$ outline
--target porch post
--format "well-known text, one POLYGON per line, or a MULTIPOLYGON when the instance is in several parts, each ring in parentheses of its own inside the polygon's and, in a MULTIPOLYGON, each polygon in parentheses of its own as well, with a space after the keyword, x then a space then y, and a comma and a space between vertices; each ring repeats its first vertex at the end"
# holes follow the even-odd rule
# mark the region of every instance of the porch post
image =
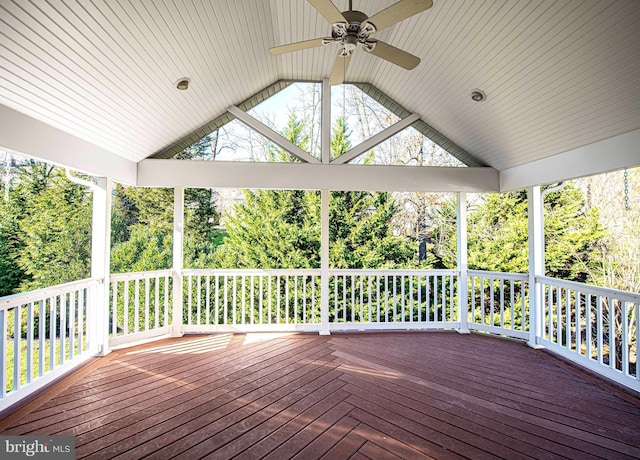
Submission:
POLYGON ((171 336, 182 336, 183 287, 183 277, 182 273, 183 267, 183 246, 184 236, 183 232, 184 226, 184 187, 176 187, 174 190, 174 211, 173 234, 173 303, 171 336))
POLYGON ((321 192, 321 318, 320 335, 330 335, 329 326, 329 191, 324 188, 321 192))
POLYGON ((529 335, 528 346, 535 348, 540 348, 539 341, 542 335, 542 302, 541 287, 539 283, 536 283, 536 276, 544 276, 544 270, 543 262, 544 258, 544 251, 543 236, 544 232, 543 223, 543 206, 540 186, 533 186, 528 188, 528 238, 529 260, 529 335))
POLYGON ((109 280, 110 270, 110 251, 112 188, 112 180, 101 176, 92 188, 93 192, 91 262, 91 277, 100 280, 92 296, 93 307, 89 310, 94 318, 89 318, 89 349, 101 355, 109 354, 109 302, 110 284, 109 280))
POLYGON ((469 303, 468 298, 468 255, 467 232, 467 197, 465 192, 458 192, 457 197, 457 265, 459 273, 458 290, 458 309, 460 325, 458 333, 469 333, 468 324, 469 303))
MULTIPOLYGON (((321 191, 321 305, 321 316, 320 335, 330 335, 329 326, 329 190, 323 188, 321 191)), ((331 87, 328 78, 324 78, 322 84, 321 139, 321 160, 322 164, 329 164, 331 159, 331 87)))

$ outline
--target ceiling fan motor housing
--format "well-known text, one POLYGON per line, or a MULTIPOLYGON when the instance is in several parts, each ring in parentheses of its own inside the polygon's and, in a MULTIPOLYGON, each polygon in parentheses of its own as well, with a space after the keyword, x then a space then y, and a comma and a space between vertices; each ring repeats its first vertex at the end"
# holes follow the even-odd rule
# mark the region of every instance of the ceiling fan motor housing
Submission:
POLYGON ((332 35, 335 41, 342 44, 342 56, 350 55, 355 49, 358 43, 365 45, 370 35, 375 31, 375 26, 367 22, 364 28, 360 27, 369 18, 364 12, 350 10, 341 13, 348 22, 337 22, 332 25, 332 35))

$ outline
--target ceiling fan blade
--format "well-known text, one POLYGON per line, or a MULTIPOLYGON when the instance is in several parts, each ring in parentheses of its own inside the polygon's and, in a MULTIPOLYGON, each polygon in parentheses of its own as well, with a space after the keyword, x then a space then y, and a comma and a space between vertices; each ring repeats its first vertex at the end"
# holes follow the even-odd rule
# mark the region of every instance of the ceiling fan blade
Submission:
POLYGON ((374 25, 377 31, 380 31, 401 21, 428 9, 432 7, 433 3, 432 0, 402 0, 377 13, 373 16, 369 18, 361 25, 363 29, 368 22, 374 25))
POLYGON ((343 56, 339 52, 335 59, 329 81, 330 85, 338 85, 343 83, 349 63, 351 59, 351 55, 343 56))
POLYGON ((369 52, 374 55, 401 67, 407 70, 411 70, 417 66, 420 62, 420 58, 407 52, 381 41, 377 40, 375 42, 375 47, 369 52))
POLYGON ((269 51, 272 55, 278 55, 311 48, 323 46, 325 38, 317 38, 315 39, 307 40, 274 47, 270 48, 269 51))
POLYGON ((311 4, 331 25, 337 22, 348 22, 344 17, 340 11, 334 4, 331 0, 307 0, 309 4, 311 4))

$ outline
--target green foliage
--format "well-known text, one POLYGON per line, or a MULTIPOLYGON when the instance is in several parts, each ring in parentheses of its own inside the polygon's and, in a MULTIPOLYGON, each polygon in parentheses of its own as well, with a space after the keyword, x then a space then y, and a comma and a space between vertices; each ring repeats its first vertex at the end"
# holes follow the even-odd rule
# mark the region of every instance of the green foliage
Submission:
MULTIPOLYGON (((317 268, 320 264, 320 195, 316 192, 294 191, 245 191, 245 201, 235 206, 234 215, 228 218, 226 225, 228 235, 219 259, 221 265, 225 267, 252 268, 317 268)), ((397 210, 392 196, 388 193, 354 192, 332 192, 330 202, 330 266, 338 268, 375 268, 401 266, 412 260, 415 252, 406 239, 392 235, 391 221, 397 210)), ((331 142, 332 156, 336 157, 350 149, 349 134, 342 118, 337 121, 331 142)), ((304 148, 308 139, 304 136, 304 123, 292 113, 287 126, 282 134, 292 142, 304 148)), ((277 151, 273 151, 272 160, 276 160, 277 151)))
MULTIPOLYGON (((139 188, 116 185, 112 214, 112 241, 111 270, 115 273, 164 269, 171 267, 172 263, 173 206, 174 199, 173 189, 155 188, 139 188)), ((186 189, 185 194, 185 266, 199 268, 211 266, 216 248, 220 244, 216 228, 219 219, 213 203, 213 192, 209 189, 186 189)))
POLYGON ((13 294, 27 275, 18 263, 17 258, 19 251, 22 246, 18 224, 17 214, 13 208, 15 208, 10 202, 0 201, 0 297, 13 294))
POLYGON ((91 194, 82 186, 70 182, 61 169, 53 169, 43 164, 33 164, 23 172, 16 200, 18 206, 22 208, 22 215, 17 219, 22 243, 18 253, 17 260, 20 267, 28 277, 23 280, 20 290, 30 290, 63 283, 88 277, 90 272, 91 212, 91 194))
POLYGON ((396 205, 390 193, 352 192, 332 192, 330 202, 330 265, 335 268, 389 268, 403 266, 412 261, 415 251, 406 238, 398 237, 393 235, 391 221, 396 211, 396 205))
MULTIPOLYGON (((528 206, 525 192, 486 195, 486 201, 468 215, 468 252, 469 268, 493 271, 528 273, 528 206)), ((586 281, 589 270, 594 266, 593 251, 603 232, 598 223, 597 213, 593 210, 584 211, 584 199, 580 190, 570 184, 563 189, 549 194, 545 197, 546 275, 569 280, 586 281)), ((435 244, 440 266, 453 269, 456 265, 456 244, 455 201, 449 201, 433 215, 436 225, 431 237, 435 244)))
POLYGON ((245 203, 239 203, 235 206, 234 215, 227 219, 226 228, 228 235, 225 239, 220 264, 224 267, 237 268, 319 268, 320 229, 319 224, 319 196, 317 192, 292 191, 273 191, 269 190, 253 191, 245 190, 245 203))

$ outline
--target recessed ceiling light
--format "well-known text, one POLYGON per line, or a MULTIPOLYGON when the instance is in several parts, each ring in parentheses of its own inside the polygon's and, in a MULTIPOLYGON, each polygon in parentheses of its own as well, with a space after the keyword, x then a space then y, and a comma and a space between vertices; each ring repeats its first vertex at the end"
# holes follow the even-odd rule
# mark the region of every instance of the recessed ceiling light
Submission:
POLYGON ((487 96, 486 95, 482 90, 478 89, 474 89, 471 93, 471 98, 473 101, 480 102, 485 101, 487 96))
POLYGON ((176 88, 179 90, 186 90, 189 88, 190 80, 189 78, 185 77, 184 77, 179 80, 178 80, 176 84, 176 88))

